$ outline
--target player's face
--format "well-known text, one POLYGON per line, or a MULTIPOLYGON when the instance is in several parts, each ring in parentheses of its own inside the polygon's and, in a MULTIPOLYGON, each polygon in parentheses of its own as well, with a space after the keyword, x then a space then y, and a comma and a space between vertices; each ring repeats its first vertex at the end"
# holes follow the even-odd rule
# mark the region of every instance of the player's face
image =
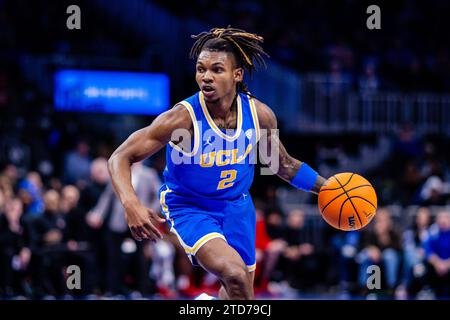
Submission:
POLYGON ((211 103, 215 103, 228 96, 234 97, 236 90, 236 84, 242 80, 243 76, 243 68, 236 68, 235 59, 231 53, 223 52, 216 52, 204 50, 200 54, 197 60, 196 69, 196 81, 202 91, 206 101, 211 103))

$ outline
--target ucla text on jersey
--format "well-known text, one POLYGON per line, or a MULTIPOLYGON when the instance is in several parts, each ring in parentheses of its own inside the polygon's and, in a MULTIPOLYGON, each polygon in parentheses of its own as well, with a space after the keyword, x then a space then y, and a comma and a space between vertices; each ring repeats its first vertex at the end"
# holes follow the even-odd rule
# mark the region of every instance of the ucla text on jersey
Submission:
MULTIPOLYGON (((167 147, 166 155, 167 163, 164 173, 167 186, 176 193, 189 196, 206 197, 217 199, 232 199, 240 196, 250 188, 253 178, 256 159, 255 148, 259 139, 260 131, 254 100, 246 94, 239 93, 237 97, 237 127, 233 130, 221 130, 216 126, 208 110, 201 91, 179 103, 187 109, 192 120, 194 134, 191 138, 191 150, 185 150, 171 142, 167 147)), ((178 134, 184 138, 186 131, 178 134)))

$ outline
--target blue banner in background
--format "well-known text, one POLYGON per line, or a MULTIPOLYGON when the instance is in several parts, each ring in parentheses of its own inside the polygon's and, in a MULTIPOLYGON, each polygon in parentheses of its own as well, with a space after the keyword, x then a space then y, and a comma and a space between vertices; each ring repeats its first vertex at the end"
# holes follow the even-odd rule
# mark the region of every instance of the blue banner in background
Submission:
POLYGON ((103 113, 134 114, 157 115, 169 108, 169 79, 168 75, 159 73, 147 73, 112 71, 74 70, 57 70, 54 79, 54 102, 56 111, 69 111, 103 113))

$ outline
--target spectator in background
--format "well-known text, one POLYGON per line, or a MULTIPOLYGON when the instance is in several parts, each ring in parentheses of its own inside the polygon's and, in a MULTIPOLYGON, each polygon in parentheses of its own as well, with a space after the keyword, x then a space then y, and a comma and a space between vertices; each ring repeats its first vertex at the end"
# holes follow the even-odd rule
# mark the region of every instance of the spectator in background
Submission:
POLYGON ((2 189, 5 197, 7 199, 11 199, 14 195, 14 187, 16 184, 18 180, 18 173, 17 169, 14 165, 10 164, 8 164, 0 175, 0 189, 2 189))
POLYGON ((337 261, 338 277, 340 289, 345 296, 354 289, 356 281, 355 275, 357 274, 358 266, 356 259, 360 242, 360 238, 361 232, 357 231, 351 231, 349 232, 339 232, 332 237, 331 241, 334 251, 335 261, 337 261))
POLYGON ((90 237, 89 235, 90 229, 87 228, 87 224, 85 220, 85 216, 79 206, 78 206, 80 194, 78 190, 75 186, 71 185, 66 185, 62 190, 62 195, 60 203, 60 210, 62 214, 64 214, 67 226, 65 236, 70 240, 80 239, 80 241, 88 241, 90 237))
POLYGON ((78 205, 79 199, 79 191, 73 184, 63 187, 60 205, 62 214, 65 216, 66 225, 64 239, 67 244, 67 259, 68 257, 67 265, 77 264, 83 271, 83 276, 81 280, 81 289, 72 292, 85 296, 93 293, 96 279, 98 279, 98 274, 96 266, 95 252, 92 242, 91 228, 86 224, 85 213, 78 205))
POLYGON ((83 189, 89 179, 90 173, 91 161, 89 156, 89 152, 90 148, 88 142, 84 140, 78 140, 75 150, 73 150, 67 153, 64 160, 64 182, 67 184, 75 184, 78 188, 83 189))
POLYGON ((284 249, 281 258, 280 263, 284 271, 285 276, 290 286, 291 287, 297 289, 310 289, 319 281, 321 271, 317 254, 317 250, 308 237, 305 226, 305 215, 303 211, 298 209, 294 209, 288 214, 286 227, 284 231, 284 236, 283 238, 287 245, 284 249))
MULTIPOLYGON (((31 256, 30 243, 30 239, 27 233, 29 231, 22 220, 23 208, 21 201, 17 198, 13 198, 6 201, 4 213, 0 208, 0 297, 5 298, 9 298, 15 295, 24 293, 25 287, 23 282, 25 274, 28 268, 31 256)), ((1 199, 1 190, 0 197, 1 199)))
POLYGON ((276 239, 283 239, 284 231, 284 218, 282 213, 279 209, 273 208, 275 209, 269 209, 267 214, 265 218, 266 222, 266 227, 267 233, 271 239, 275 240, 276 239))
POLYGON ((42 197, 43 191, 43 184, 40 175, 36 172, 31 172, 27 174, 26 178, 22 180, 19 184, 18 189, 18 194, 22 202, 26 208, 26 214, 31 217, 40 216, 44 210, 44 201, 42 197))
POLYGON ((87 212, 93 208, 97 203, 97 202, 109 181, 109 177, 107 161, 105 158, 97 158, 92 161, 90 168, 90 178, 85 187, 81 191, 79 204, 82 209, 87 212))
POLYGON ((49 190, 44 194, 45 210, 41 216, 37 217, 33 224, 37 244, 36 255, 38 259, 35 278, 37 282, 37 293, 38 297, 45 293, 55 296, 62 296, 65 292, 65 286, 63 273, 63 269, 65 262, 66 246, 64 239, 66 224, 64 217, 60 211, 60 195, 54 190, 49 190))
POLYGON ((105 272, 100 272, 106 269, 106 246, 102 228, 94 228, 86 222, 87 213, 95 207, 106 187, 109 181, 109 175, 107 165, 107 159, 100 157, 92 161, 90 169, 90 179, 85 187, 80 192, 80 199, 79 199, 76 211, 77 214, 68 216, 69 217, 76 217, 75 221, 72 221, 69 230, 74 230, 74 222, 76 226, 75 229, 81 228, 81 234, 77 233, 78 240, 83 241, 87 241, 94 253, 96 265, 95 273, 99 276, 95 277, 96 282, 94 285, 95 289, 101 289, 106 287, 104 276, 105 272), (78 219, 83 218, 83 222, 78 219))
MULTIPOLYGON (((258 208, 256 210, 256 239, 255 243, 256 249, 256 259, 255 282, 255 292, 265 292, 269 289, 268 285, 273 271, 277 264, 280 256, 286 246, 285 241, 280 238, 273 239, 268 235, 266 222, 264 218, 264 212, 258 208)), ((271 219, 273 224, 273 220, 278 220, 279 216, 277 215, 271 219)), ((279 224, 279 222, 277 221, 274 223, 279 224)))
POLYGON ((397 284, 400 261, 400 252, 401 248, 400 235, 394 227, 390 212, 385 207, 378 210, 373 222, 373 227, 363 231, 361 242, 361 249, 358 259, 360 263, 359 276, 359 284, 361 288, 365 288, 367 279, 367 268, 371 265, 379 265, 383 270, 382 274, 387 288, 389 292, 393 290, 397 284))
MULTIPOLYGON (((283 240, 285 226, 283 213, 277 208, 270 207, 272 208, 267 211, 265 218, 265 230, 270 241, 266 247, 266 250, 264 258, 263 273, 263 277, 271 281, 269 290, 275 294, 279 291, 278 284, 284 280, 284 276, 283 271, 278 268, 279 258, 283 251, 286 245, 284 238, 283 240)), ((283 286, 286 283, 282 283, 283 286)))
MULTIPOLYGON (((122 287, 123 280, 128 271, 127 264, 131 258, 133 264, 136 269, 133 273, 136 277, 135 281, 137 293, 148 293, 149 283, 148 275, 149 267, 144 260, 143 247, 144 242, 136 242, 132 237, 125 218, 124 209, 120 201, 116 196, 112 184, 108 185, 100 197, 97 204, 88 214, 86 218, 89 225, 93 228, 99 228, 105 225, 104 229, 106 257, 106 289, 108 293, 113 295, 122 294, 128 294, 127 289, 122 287)), ((160 206, 158 198, 158 193, 161 183, 156 170, 146 167, 141 163, 137 163, 132 166, 132 184, 139 198, 143 205, 156 211, 160 210, 160 206)), ((174 255, 166 255, 170 257, 174 255)))
POLYGON ((436 219, 436 223, 438 228, 437 232, 431 234, 425 245, 426 251, 426 257, 430 266, 429 271, 429 278, 430 284, 437 297, 442 298, 450 298, 450 211, 445 210, 438 213, 436 219))
POLYGON ((423 285, 423 281, 419 281, 425 274, 425 255, 424 244, 427 240, 430 234, 429 229, 432 223, 432 219, 430 209, 423 207, 418 209, 413 223, 411 227, 404 231, 403 236, 403 263, 401 284, 396 291, 396 296, 402 299, 406 298, 411 293, 417 293, 423 285))

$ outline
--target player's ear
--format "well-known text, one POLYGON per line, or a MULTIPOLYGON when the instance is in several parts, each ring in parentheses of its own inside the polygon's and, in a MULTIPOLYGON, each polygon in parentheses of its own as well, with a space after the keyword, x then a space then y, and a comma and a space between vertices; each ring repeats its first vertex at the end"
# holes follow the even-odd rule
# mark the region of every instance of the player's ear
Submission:
POLYGON ((244 73, 244 69, 242 68, 236 68, 234 71, 234 78, 235 82, 242 82, 243 80, 244 73))

